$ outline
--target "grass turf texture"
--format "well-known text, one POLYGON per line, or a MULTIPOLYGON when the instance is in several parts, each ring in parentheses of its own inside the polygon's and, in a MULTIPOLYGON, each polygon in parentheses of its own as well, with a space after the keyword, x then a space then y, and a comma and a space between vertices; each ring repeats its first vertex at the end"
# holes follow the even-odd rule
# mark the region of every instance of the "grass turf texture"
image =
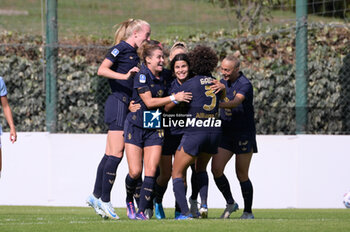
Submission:
MULTIPOLYGON (((243 211, 241 210, 232 214, 230 219, 225 220, 219 219, 223 209, 209 209, 209 219, 198 219, 183 221, 177 221, 173 219, 158 220, 154 218, 148 221, 134 221, 127 218, 125 208, 119 208, 115 210, 122 219, 117 221, 109 220, 104 220, 97 216, 91 208, 75 207, 49 207, 27 206, 0 206, 0 231, 5 232, 9 231, 14 232, 18 231, 37 232, 48 231, 52 232, 59 231, 114 231, 143 232, 150 231, 154 232, 161 231, 189 231, 193 232, 198 231, 202 232, 207 231, 233 231, 237 232, 242 231, 247 232, 254 231, 309 231, 321 232, 326 231, 350 231, 350 209, 256 209, 254 212, 256 219, 252 220, 238 220, 243 211)), ((165 209, 166 215, 173 217, 174 213, 174 209, 165 209)))

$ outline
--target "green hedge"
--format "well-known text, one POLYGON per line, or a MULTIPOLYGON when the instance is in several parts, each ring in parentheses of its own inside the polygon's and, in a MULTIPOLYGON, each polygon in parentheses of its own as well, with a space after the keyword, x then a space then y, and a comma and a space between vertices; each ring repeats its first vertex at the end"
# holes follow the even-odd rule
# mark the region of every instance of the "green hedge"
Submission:
MULTIPOLYGON (((190 48, 200 43, 210 44, 216 51, 221 59, 229 53, 239 50, 242 55, 242 70, 251 81, 254 87, 254 94, 255 114, 258 134, 295 134, 295 67, 294 63, 295 55, 295 35, 293 30, 282 30, 275 33, 263 33, 259 36, 246 34, 236 35, 221 31, 211 34, 200 34, 191 36, 187 41, 190 48)), ((309 29, 309 87, 308 91, 309 107, 309 123, 307 129, 307 133, 332 134, 349 134, 350 122, 350 90, 349 46, 350 30, 345 27, 333 27, 325 25, 321 25, 309 29)), ((101 133, 106 131, 106 126, 103 122, 103 113, 104 103, 110 91, 106 79, 96 76, 98 65, 104 57, 106 43, 83 41, 71 41, 71 44, 81 44, 76 48, 68 48, 64 46, 59 49, 58 68, 57 72, 58 80, 58 132, 69 133, 101 133)), ((0 34, 0 44, 12 44, 0 47, 0 61, 1 65, 0 74, 5 79, 9 93, 8 97, 14 114, 14 118, 18 131, 45 131, 45 92, 43 72, 42 50, 40 38, 26 35, 20 35, 9 33, 0 34)), ((4 130, 9 129, 4 125, 4 130)))

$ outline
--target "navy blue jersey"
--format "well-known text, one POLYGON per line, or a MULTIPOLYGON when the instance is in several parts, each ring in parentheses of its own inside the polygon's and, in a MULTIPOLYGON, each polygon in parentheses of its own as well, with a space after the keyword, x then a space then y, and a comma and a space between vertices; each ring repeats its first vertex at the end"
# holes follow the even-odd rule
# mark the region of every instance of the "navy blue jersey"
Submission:
POLYGON ((249 80, 240 72, 239 77, 234 82, 222 80, 220 81, 226 86, 226 98, 223 100, 227 102, 231 100, 239 93, 245 96, 245 100, 238 106, 234 108, 230 109, 220 109, 220 118, 222 119, 224 128, 228 128, 232 133, 239 134, 245 133, 254 134, 256 133, 255 128, 254 116, 253 97, 253 88, 249 80))
MULTIPOLYGON (((139 94, 140 92, 143 93, 149 91, 151 92, 152 98, 161 97, 165 97, 167 93, 167 86, 168 86, 167 82, 170 80, 171 76, 169 77, 170 72, 163 70, 160 74, 160 78, 158 79, 154 76, 150 70, 143 64, 142 65, 140 71, 135 75, 134 80, 134 86, 132 98, 135 102, 135 104, 138 103, 141 105, 141 108, 135 112, 130 112, 127 116, 127 120, 133 124, 139 127, 143 127, 143 115, 144 111, 150 110, 152 109, 148 109, 144 102, 142 100, 139 94)), ((160 107, 158 111, 163 111, 160 107)), ((157 110, 157 108, 153 108, 152 110, 157 110)))
MULTIPOLYGON (((183 120, 187 119, 182 115, 186 115, 188 111, 188 104, 184 102, 181 102, 174 107, 168 112, 165 113, 170 116, 171 116, 171 119, 178 120, 183 120)), ((169 86, 168 91, 168 95, 176 94, 181 86, 181 84, 176 80, 178 79, 174 79, 169 86)), ((163 128, 166 129, 165 133, 168 134, 174 135, 178 135, 183 134, 183 128, 182 128, 178 126, 172 126, 169 128, 163 128)))
POLYGON ((196 76, 183 83, 181 87, 178 88, 179 91, 192 92, 192 99, 188 106, 189 107, 188 112, 191 116, 193 122, 200 121, 205 124, 200 123, 198 124, 189 123, 184 129, 184 131, 190 133, 201 132, 205 131, 214 133, 222 131, 218 122, 219 102, 221 95, 220 91, 217 95, 210 88, 213 77, 203 76, 196 76))
MULTIPOLYGON (((122 40, 120 43, 110 48, 105 58, 111 61, 113 64, 110 69, 116 72, 124 74, 128 73, 130 69, 138 65, 139 61, 139 57, 138 57, 136 49, 126 42, 122 40)), ((124 80, 108 79, 113 95, 115 95, 120 99, 129 104, 130 97, 132 96, 133 82, 133 78, 129 78, 128 80, 124 80)))

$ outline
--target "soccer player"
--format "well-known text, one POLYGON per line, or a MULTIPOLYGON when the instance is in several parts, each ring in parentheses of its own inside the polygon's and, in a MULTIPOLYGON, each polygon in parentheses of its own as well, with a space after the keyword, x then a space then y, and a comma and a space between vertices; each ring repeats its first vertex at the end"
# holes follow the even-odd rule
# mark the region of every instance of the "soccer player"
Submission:
POLYGON ((124 130, 125 149, 128 162, 129 172, 126 179, 128 216, 130 219, 145 220, 149 219, 145 215, 145 209, 150 208, 155 180, 155 173, 160 160, 162 149, 164 133, 163 129, 153 128, 147 128, 148 124, 144 127, 144 122, 146 113, 150 114, 152 108, 152 118, 150 121, 154 123, 159 119, 161 107, 173 101, 188 102, 191 98, 191 93, 179 92, 177 94, 164 97, 166 90, 167 83, 166 82, 169 78, 165 74, 169 73, 163 71, 164 60, 162 47, 158 45, 146 42, 143 44, 141 58, 143 63, 139 71, 134 78, 133 100, 137 103, 141 104, 141 108, 137 111, 128 113, 125 123, 124 130), (141 174, 143 164, 144 166, 144 179, 141 190, 138 212, 135 215, 133 200, 133 196, 138 179, 141 174))
POLYGON ((220 104, 221 111, 220 115, 223 122, 223 130, 222 139, 218 149, 218 154, 213 156, 212 165, 212 171, 216 185, 222 193, 227 203, 226 208, 220 218, 229 218, 230 214, 238 209, 238 205, 233 199, 228 180, 223 173, 226 165, 233 155, 236 154, 236 174, 241 186, 241 189, 244 201, 244 211, 240 219, 255 219, 252 211, 253 187, 248 174, 252 154, 257 152, 256 134, 254 118, 253 95, 253 89, 249 80, 245 77, 243 73, 239 71, 240 63, 239 59, 234 55, 229 55, 222 61, 220 69, 223 76, 222 82, 226 87, 226 98, 220 104))
MULTIPOLYGON (((6 120, 10 128, 10 140, 12 143, 16 142, 17 138, 16 130, 15 127, 12 115, 12 112, 10 107, 8 103, 7 94, 8 93, 7 90, 5 83, 2 77, 0 75, 0 96, 1 104, 5 117, 6 120)), ((2 163, 2 157, 1 142, 1 138, 0 141, 0 177, 1 179, 2 163)), ((0 124, 0 136, 2 133, 2 128, 0 124)))
POLYGON ((188 53, 188 49, 186 43, 180 41, 175 43, 174 43, 170 50, 169 58, 170 62, 172 61, 174 57, 178 54, 182 54, 180 53, 186 54, 188 53))
POLYGON ((217 149, 221 135, 221 122, 217 120, 219 108, 219 104, 220 92, 212 89, 211 86, 214 79, 211 75, 211 73, 217 65, 218 59, 214 51, 210 47, 200 45, 194 48, 189 54, 191 65, 191 70, 195 76, 182 84, 178 91, 192 91, 192 99, 188 106, 189 108, 188 113, 192 116, 186 120, 190 121, 194 124, 186 124, 182 138, 174 159, 172 175, 173 183, 173 188, 176 200, 181 208, 181 213, 176 219, 180 220, 193 218, 193 216, 190 212, 186 199, 186 193, 184 181, 184 174, 190 164, 196 162, 196 170, 198 183, 201 199, 201 207, 200 212, 202 217, 206 218, 208 214, 207 207, 208 181, 208 176, 206 171, 206 167, 212 155, 217 153, 217 149), (202 126, 209 122, 210 125, 202 126))
MULTIPOLYGON (((175 155, 176 150, 180 143, 182 136, 183 132, 181 128, 177 127, 165 127, 164 130, 164 141, 161 159, 159 164, 160 172, 155 184, 155 214, 157 219, 161 219, 165 218, 165 216, 162 204, 163 197, 167 188, 168 182, 171 178, 172 164, 172 155, 175 155)), ((171 83, 168 93, 169 95, 177 93, 177 89, 186 81, 190 78, 190 73, 189 69, 190 65, 188 56, 183 53, 179 53, 171 60, 170 67, 173 74, 175 78, 171 83)), ((186 113, 186 107, 183 105, 187 103, 176 104, 174 103, 170 103, 165 106, 165 111, 169 114, 177 114, 186 113)), ((180 210, 178 205, 176 202, 175 211, 175 218, 180 214, 180 210)))
POLYGON ((108 98, 105 105, 105 121, 108 125, 108 133, 105 154, 100 162, 98 166, 94 189, 92 194, 87 198, 87 204, 95 209, 96 213, 105 218, 120 219, 115 212, 110 200, 110 195, 116 176, 116 171, 118 166, 122 159, 124 150, 124 141, 123 137, 124 123, 128 110, 128 108, 132 94, 133 84, 133 76, 140 70, 137 66, 139 62, 139 58, 136 50, 145 40, 149 40, 151 31, 150 25, 145 21, 138 19, 130 19, 120 24, 115 34, 114 46, 108 52, 98 70, 98 75, 108 78, 112 93, 108 98))

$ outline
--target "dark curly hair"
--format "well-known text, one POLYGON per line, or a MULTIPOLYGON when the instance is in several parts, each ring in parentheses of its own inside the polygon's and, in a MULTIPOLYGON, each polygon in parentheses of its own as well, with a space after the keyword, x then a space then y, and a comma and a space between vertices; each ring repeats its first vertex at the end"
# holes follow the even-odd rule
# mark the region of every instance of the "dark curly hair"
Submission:
POLYGON ((202 45, 198 45, 192 50, 188 53, 188 56, 191 64, 190 68, 193 75, 197 75, 210 76, 216 67, 218 62, 218 58, 214 50, 211 48, 207 46, 202 45))

